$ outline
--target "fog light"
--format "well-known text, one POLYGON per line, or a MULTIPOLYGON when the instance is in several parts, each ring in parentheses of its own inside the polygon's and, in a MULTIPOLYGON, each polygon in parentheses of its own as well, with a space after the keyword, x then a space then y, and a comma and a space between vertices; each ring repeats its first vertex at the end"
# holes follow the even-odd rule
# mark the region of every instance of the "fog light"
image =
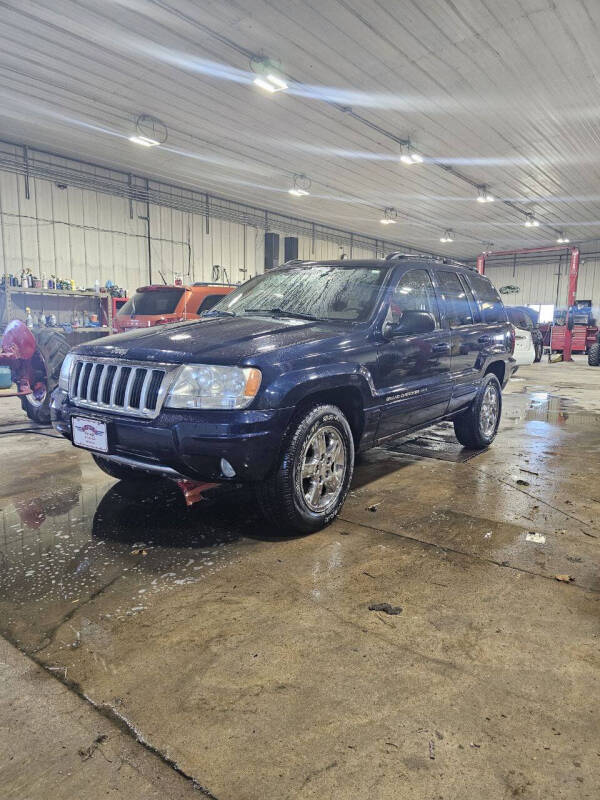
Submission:
POLYGON ((230 478, 234 477, 236 474, 234 469, 230 463, 226 459, 222 458, 220 462, 221 471, 224 476, 230 478))

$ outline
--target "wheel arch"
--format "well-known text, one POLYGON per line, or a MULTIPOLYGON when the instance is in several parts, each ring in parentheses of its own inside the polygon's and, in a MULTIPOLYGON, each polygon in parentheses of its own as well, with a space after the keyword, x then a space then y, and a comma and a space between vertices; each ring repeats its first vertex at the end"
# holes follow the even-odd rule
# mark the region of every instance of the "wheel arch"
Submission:
POLYGON ((505 384, 506 376, 506 363, 502 360, 497 360, 489 364, 486 369, 484 374, 494 374, 497 378, 502 388, 505 384))

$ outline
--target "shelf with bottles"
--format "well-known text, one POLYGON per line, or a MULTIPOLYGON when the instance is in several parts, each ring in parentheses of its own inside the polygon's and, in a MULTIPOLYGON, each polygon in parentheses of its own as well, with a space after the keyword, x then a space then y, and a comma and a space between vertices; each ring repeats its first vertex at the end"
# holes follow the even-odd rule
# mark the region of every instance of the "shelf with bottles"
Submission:
MULTIPOLYGON (((52 275, 47 279, 44 274, 40 277, 33 274, 32 270, 28 268, 23 268, 20 273, 14 274, 5 272, 0 278, 0 288, 12 290, 25 290, 60 291, 75 292, 77 289, 75 280, 62 278, 52 275)), ((99 287, 99 281, 96 281, 96 291, 99 287)))
POLYGON ((11 294, 24 294, 47 295, 57 295, 63 297, 98 297, 101 295, 93 290, 81 290, 77 289, 73 290, 61 289, 48 289, 28 287, 9 286, 7 290, 3 283, 0 287, 0 291, 7 291, 11 294))
POLYGON ((25 314, 25 323, 30 328, 45 328, 43 327, 62 329, 60 328, 68 329, 69 332, 77 329, 99 329, 110 330, 112 326, 112 318, 109 324, 103 324, 105 320, 100 320, 100 315, 91 311, 76 309, 71 312, 70 319, 63 319, 59 321, 55 313, 47 313, 43 310, 39 311, 33 310, 28 306, 24 308, 25 314))

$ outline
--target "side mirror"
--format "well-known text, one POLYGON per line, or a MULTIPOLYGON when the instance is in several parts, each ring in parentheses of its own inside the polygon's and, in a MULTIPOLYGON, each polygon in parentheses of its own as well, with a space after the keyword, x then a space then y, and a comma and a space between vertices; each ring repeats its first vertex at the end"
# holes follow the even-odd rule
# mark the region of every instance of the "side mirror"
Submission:
POLYGON ((408 310, 403 312, 402 316, 397 323, 389 323, 385 326, 383 332, 386 338, 393 338, 399 336, 433 332, 437 326, 434 317, 428 312, 412 310, 408 310))

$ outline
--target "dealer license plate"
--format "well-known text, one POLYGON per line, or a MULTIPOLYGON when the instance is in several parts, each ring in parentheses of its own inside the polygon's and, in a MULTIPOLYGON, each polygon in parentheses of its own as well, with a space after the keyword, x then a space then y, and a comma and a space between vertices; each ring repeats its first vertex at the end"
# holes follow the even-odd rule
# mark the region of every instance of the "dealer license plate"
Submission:
POLYGON ((72 423, 73 443, 78 446, 95 451, 108 452, 107 431, 106 423, 91 419, 82 417, 72 417, 72 423))

